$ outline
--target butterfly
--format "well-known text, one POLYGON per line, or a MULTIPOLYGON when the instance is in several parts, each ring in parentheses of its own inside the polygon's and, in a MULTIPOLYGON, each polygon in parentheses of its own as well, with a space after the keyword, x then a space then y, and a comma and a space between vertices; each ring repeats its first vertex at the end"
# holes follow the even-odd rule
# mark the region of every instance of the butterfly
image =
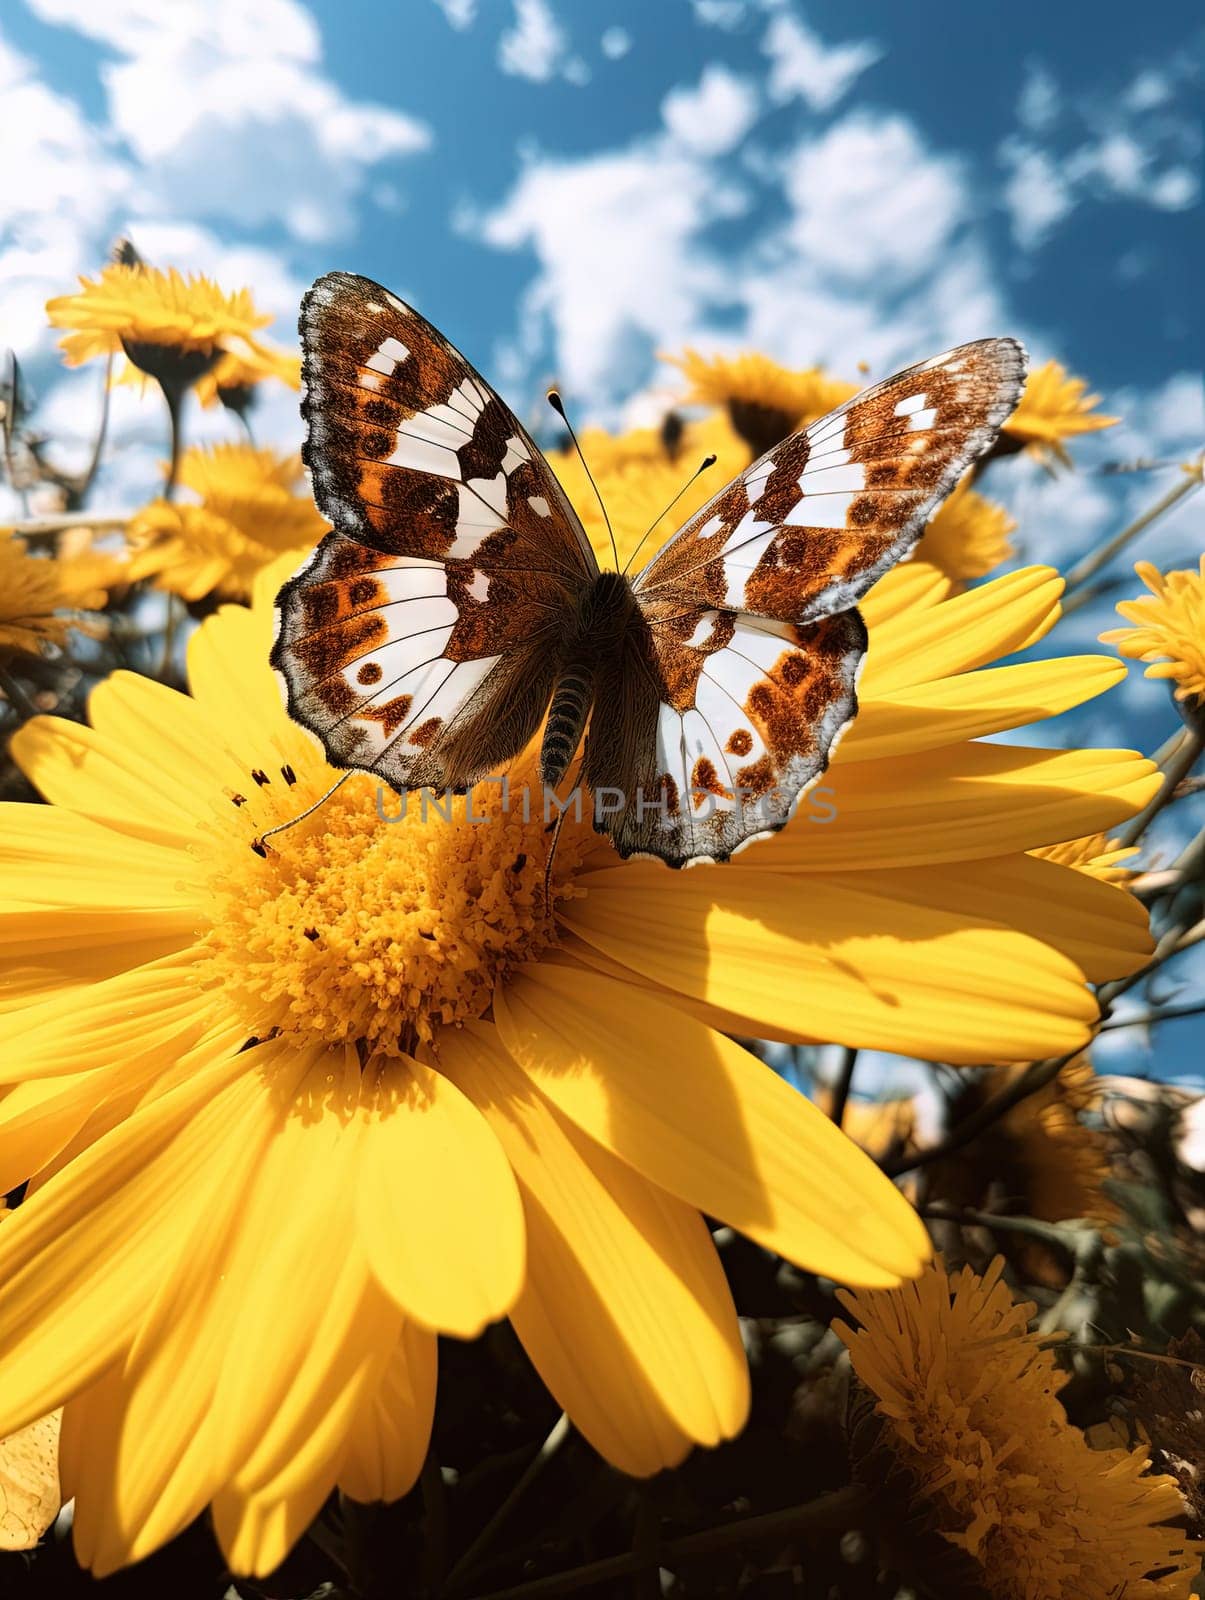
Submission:
POLYGON ((467 361, 416 311, 372 280, 337 271, 317 280, 301 308, 306 460, 318 506, 334 527, 279 595, 272 663, 282 678, 290 716, 319 737, 332 765, 373 773, 397 790, 463 791, 508 764, 544 726, 538 767, 547 790, 560 785, 585 737, 580 775, 594 798, 594 828, 609 835, 621 856, 656 856, 674 867, 718 861, 786 824, 803 792, 819 779, 857 707, 856 680, 868 640, 856 603, 877 579, 913 550, 931 514, 1015 408, 1025 377, 1025 352, 1009 337, 970 342, 882 381, 769 450, 692 515, 635 577, 600 569, 586 534, 547 460, 512 412, 467 361))

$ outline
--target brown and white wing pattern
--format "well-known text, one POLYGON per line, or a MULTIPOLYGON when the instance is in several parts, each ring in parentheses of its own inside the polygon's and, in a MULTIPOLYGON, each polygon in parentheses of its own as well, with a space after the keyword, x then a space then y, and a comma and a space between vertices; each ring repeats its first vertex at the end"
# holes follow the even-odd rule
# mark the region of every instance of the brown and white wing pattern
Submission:
POLYGON ((644 805, 629 801, 603 822, 623 854, 654 854, 676 866, 726 859, 751 840, 776 831, 791 817, 800 797, 824 772, 840 734, 857 712, 856 680, 868 639, 855 602, 886 570, 911 552, 931 515, 971 462, 988 450, 1021 393, 1025 354, 1012 339, 991 339, 959 347, 875 386, 775 448, 731 482, 657 553, 633 586, 644 620, 642 692, 628 694, 635 734, 626 738, 602 703, 596 708, 586 760, 590 780, 645 793, 644 805))
POLYGON ((622 855, 655 855, 675 867, 725 860, 753 840, 777 832, 792 817, 801 795, 821 778, 840 734, 857 712, 856 683, 868 636, 856 608, 803 626, 700 605, 686 612, 680 603, 652 602, 644 607, 647 628, 639 647, 645 659, 635 671, 627 667, 615 694, 599 693, 586 746, 585 773, 593 790, 609 785, 617 799, 600 803, 598 818, 622 855))
POLYGON ((969 466, 988 450, 1019 399, 1025 376, 1025 352, 1014 339, 996 338, 965 344, 881 382, 773 448, 716 495, 650 561, 634 585, 639 597, 683 599, 803 624, 852 607, 879 577, 913 550, 930 516, 969 466))
POLYGON ((587 538, 558 483, 529 434, 477 373, 418 313, 371 280, 334 272, 316 282, 302 305, 305 448, 318 506, 335 526, 307 564, 281 591, 273 663, 284 679, 291 716, 320 737, 333 764, 373 771, 396 788, 464 788, 516 753, 538 728, 559 668, 564 622, 578 592, 598 572, 587 538))

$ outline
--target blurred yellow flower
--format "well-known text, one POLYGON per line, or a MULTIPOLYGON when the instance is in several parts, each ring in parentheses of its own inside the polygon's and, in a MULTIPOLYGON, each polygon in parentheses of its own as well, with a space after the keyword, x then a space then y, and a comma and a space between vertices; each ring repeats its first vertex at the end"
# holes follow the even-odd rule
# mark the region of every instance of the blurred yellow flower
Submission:
MULTIPOLYGON (((967 1589, 1000 1600, 1100 1600, 1124 1594, 1128 1600, 1189 1600, 1201 1564, 1196 1545, 1180 1530, 1164 1525, 1183 1511, 1175 1480, 1149 1474, 1147 1448, 1094 1450, 1069 1422, 1056 1396, 1065 1381, 1048 1349, 1026 1327, 1034 1305, 1014 1304, 1002 1279, 999 1258, 981 1278, 966 1267, 952 1279, 937 1261, 916 1280, 886 1291, 837 1292, 842 1304, 863 1325, 856 1330, 839 1321, 833 1325, 848 1348, 856 1377, 874 1397, 875 1428, 855 1430, 855 1452, 876 1493, 898 1472, 907 1486, 914 1539, 923 1526, 934 1561, 942 1547, 953 1551, 967 1589)), ((929 1564, 922 1576, 931 1584, 937 1575, 929 1564)))
POLYGON ((306 488, 299 457, 239 443, 227 443, 186 450, 180 464, 179 485, 197 496, 198 503, 155 500, 133 516, 127 532, 131 548, 130 579, 150 578, 155 586, 192 601, 214 592, 225 598, 246 598, 256 573, 285 551, 296 551, 297 562, 328 531, 306 488))
MULTIPOLYGON (((60 341, 67 366, 77 366, 95 357, 123 351, 138 366, 157 375, 155 350, 211 359, 224 340, 238 338, 255 347, 254 334, 273 319, 258 311, 247 288, 228 294, 208 277, 112 262, 104 266, 96 280, 80 277, 80 291, 49 300, 46 309, 52 326, 68 329, 60 341)), ((190 382, 205 369, 198 361, 190 382)))
POLYGON ((1137 846, 1121 847, 1104 832, 1098 832, 1087 836, 1055 845, 1043 846, 1032 854, 1085 872, 1106 882, 1124 885, 1134 877, 1134 870, 1120 864, 1139 854, 1137 846))
POLYGON ((194 390, 204 408, 223 403, 223 396, 237 395, 242 391, 252 390, 260 383, 269 379, 278 380, 296 392, 301 387, 301 366, 299 353, 264 344, 251 345, 240 341, 235 348, 226 348, 213 367, 199 378, 194 390))
POLYGON ((1093 412, 1100 401, 1100 396, 1086 394, 1087 380, 1069 376, 1061 363, 1051 360, 1030 372, 1022 398, 1012 416, 1004 425, 1004 432, 1040 456, 1054 455, 1069 466, 1070 460, 1064 441, 1070 437, 1114 426, 1121 419, 1093 412))
MULTIPOLYGON (((1014 1106, 962 1151, 930 1168, 929 1196, 959 1206, 1015 1214, 1052 1222, 1083 1219, 1105 1224, 1116 1219, 1119 1210, 1102 1186, 1111 1172, 1108 1135, 1081 1120, 1100 1105, 1100 1084, 1086 1055, 1067 1063, 1052 1081, 1014 1106)), ((1043 1242, 1011 1233, 1001 1241, 1027 1282, 1058 1283, 1065 1279, 1066 1258, 1055 1259, 1043 1242)), ((949 1113, 952 1127, 1012 1084, 1024 1066, 999 1066, 963 1084, 949 1113)))
POLYGON ((985 576, 1014 554, 1009 536, 1017 526, 1004 507, 986 498, 971 488, 969 478, 964 477, 929 521, 917 550, 916 558, 934 564, 958 584, 985 576))
POLYGON ((0 528, 0 650, 36 654, 44 643, 62 645, 72 626, 95 632, 102 625, 97 618, 80 617, 79 613, 98 612, 106 603, 108 586, 118 581, 122 571, 116 559, 87 549, 72 556, 31 554, 25 542, 10 529, 0 528))
POLYGON ((31 1178, 26 1200, 0 1227, 0 1435, 65 1402, 63 1462, 79 1557, 100 1574, 146 1555, 210 1505, 232 1568, 264 1573, 278 1564, 336 1484, 358 1499, 396 1498, 412 1484, 428 1447, 438 1332, 464 1338, 508 1314, 537 1369, 584 1437, 625 1472, 648 1475, 741 1429, 749 1385, 734 1308, 701 1212, 718 1217, 794 1262, 840 1281, 885 1286, 919 1269, 929 1245, 913 1210, 863 1153, 730 1035, 844 1042, 946 1060, 1025 1059, 1082 1046, 1097 1014, 1084 980, 1131 971, 1150 955, 1142 911, 1128 894, 1025 853, 1050 838, 1111 825, 1146 802, 1159 776, 1128 752, 1057 752, 975 743, 977 737, 1064 709, 1106 688, 1123 670, 1106 658, 988 666, 1044 633, 1058 613, 1058 575, 1032 568, 952 599, 873 597, 862 714, 842 744, 825 807, 722 869, 674 874, 647 860, 621 863, 584 818, 566 823, 545 900, 546 822, 487 782, 435 815, 355 774, 309 818, 263 844, 260 835, 317 802, 338 775, 284 711, 267 660, 281 562, 256 580, 252 608, 223 607, 189 641, 191 697, 121 672, 92 693, 89 726, 36 717, 14 739, 14 756, 50 802, 0 811, 0 938, 20 942, 0 1011, 0 1191, 31 1178))
MULTIPOLYGON (((721 413, 697 422, 687 423, 674 438, 672 454, 661 431, 640 428, 614 437, 600 429, 588 429, 580 436, 583 453, 590 466, 613 527, 621 566, 631 557, 651 524, 654 529, 632 564, 636 573, 661 545, 739 471, 750 464, 750 450, 721 413), (716 463, 691 484, 691 475, 707 455, 716 455, 716 463), (667 516, 660 516, 677 494, 685 489, 667 516)), ((600 505, 575 451, 553 453, 549 459, 583 524, 601 565, 610 566, 614 560, 600 505)))
POLYGON ((750 352, 731 357, 719 356, 708 358, 688 348, 680 358, 663 357, 681 370, 689 385, 685 402, 727 407, 733 425, 757 458, 790 433, 843 404, 864 386, 832 378, 819 367, 797 370, 786 368, 761 354, 750 352))
POLYGON ((1201 557, 1199 571, 1179 570, 1163 574, 1150 562, 1138 562, 1134 570, 1150 592, 1150 597, 1117 603, 1116 610, 1134 626, 1106 631, 1100 635, 1101 642, 1113 644, 1122 656, 1148 662, 1146 678, 1174 680, 1176 700, 1205 701, 1205 556, 1201 557))

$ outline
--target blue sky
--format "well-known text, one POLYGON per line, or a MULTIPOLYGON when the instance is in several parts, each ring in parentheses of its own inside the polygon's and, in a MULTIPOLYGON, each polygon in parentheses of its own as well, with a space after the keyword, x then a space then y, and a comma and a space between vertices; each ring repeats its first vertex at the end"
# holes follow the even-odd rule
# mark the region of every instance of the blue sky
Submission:
MULTIPOLYGON (((40 316, 43 301, 98 265, 118 232, 129 231, 150 259, 249 283, 289 339, 301 290, 334 265, 370 273, 418 303, 529 416, 554 377, 580 417, 650 420, 667 404, 674 377, 657 350, 762 348, 786 362, 883 373, 967 337, 1009 331, 1086 376, 1127 424, 1084 445, 1079 472, 1054 479, 1027 464, 992 474, 1018 518, 1022 555, 1066 565, 1169 484, 1167 472, 1104 478, 1093 469, 1107 459, 1183 459, 1202 438, 1200 11, 1188 3, 1064 5, 806 0, 273 0, 9 0, 0 14, 0 295, 4 341, 15 346, 42 401, 42 422, 68 448, 83 448, 92 420, 96 374, 63 374, 40 316)), ((1057 736, 1151 745, 1175 725, 1163 691, 1139 676, 1057 736)), ((119 391, 106 496, 120 503, 149 489, 162 426, 153 404, 119 391)), ((1135 553, 1176 566, 1193 562, 1202 545, 1200 510, 1190 506, 1152 532, 1135 553)), ((280 393, 259 417, 260 436, 284 444, 298 439, 295 398, 280 393)), ((1085 610, 1055 636, 1056 648, 1090 648, 1108 607, 1085 610)), ((1205 1036, 1181 1023, 1172 1054, 1185 1065, 1205 1036)))

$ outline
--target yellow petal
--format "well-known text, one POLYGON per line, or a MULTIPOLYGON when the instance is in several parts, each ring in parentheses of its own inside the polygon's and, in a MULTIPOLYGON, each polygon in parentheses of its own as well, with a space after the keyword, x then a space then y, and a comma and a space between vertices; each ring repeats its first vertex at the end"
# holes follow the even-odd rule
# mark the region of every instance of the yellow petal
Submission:
POLYGON ((739 1431, 748 1411, 748 1375, 734 1308, 707 1229, 695 1210, 653 1186, 557 1116, 502 1048, 494 1029, 478 1025, 450 1037, 445 1047, 445 1066, 485 1113, 515 1168, 522 1192, 530 1240, 528 1276, 511 1319, 547 1386, 581 1432, 612 1463, 637 1476, 648 1475, 682 1460, 693 1441, 711 1446, 739 1431))
POLYGON ((506 1314, 520 1290, 524 1267, 523 1214, 513 1176, 499 1143, 477 1110, 450 1081, 418 1062, 406 1061, 390 1065, 361 1099, 361 1135, 357 1174, 357 1227, 375 1277, 404 1313, 430 1328, 469 1339, 478 1335, 487 1323, 506 1314))
POLYGON ((891 570, 871 588, 859 605, 868 626, 872 631, 897 614, 915 615, 921 610, 936 606, 950 595, 954 587, 951 579, 938 566, 918 556, 891 570))
POLYGON ((287 719, 275 678, 264 669, 271 647, 271 610, 226 605, 200 626, 189 641, 187 663, 191 690, 205 713, 221 726, 236 717, 249 746, 270 750, 284 741, 282 760, 294 759, 298 744, 312 751, 316 745, 287 719))
POLYGON ((755 1057, 713 1030, 627 986, 566 967, 538 966, 517 978, 497 998, 499 1032, 505 1047, 554 1106, 592 1138, 664 1189, 811 1270, 848 1282, 881 1286, 917 1272, 930 1251, 925 1230, 907 1202, 871 1161, 812 1104, 755 1057))
POLYGON ((194 864, 183 852, 131 836, 55 806, 8 803, 0 814, 0 900, 74 909, 80 907, 163 909, 170 915, 185 905, 195 907, 199 895, 189 880, 194 864))
POLYGON ((968 743, 873 763, 851 763, 832 772, 790 826, 766 848, 754 848, 741 858, 741 867, 797 872, 891 867, 1000 855, 1107 830, 1136 813, 1158 789, 1161 778, 1154 764, 1133 752, 1118 750, 1053 751, 982 743, 968 743))
POLYGON ((194 833, 199 799, 186 784, 174 784, 170 774, 160 771, 152 758, 153 745, 145 737, 135 745, 120 745, 85 726, 58 717, 34 717, 20 728, 9 745, 15 760, 39 791, 55 805, 91 816, 116 831, 178 849, 185 846, 194 833))
POLYGON ((584 875, 577 881, 589 892, 561 915, 579 937, 654 981, 746 1019, 742 1033, 777 1038, 783 1030, 930 1059, 964 1062, 1037 1058, 1083 1047, 1098 1013, 1079 969, 1043 942, 993 922, 976 908, 976 866, 962 865, 959 908, 927 904, 910 886, 906 898, 891 895, 891 874, 808 874, 806 880, 731 865, 676 875, 671 882, 656 864, 628 863, 625 867, 584 875))
POLYGON ((0 1014, 75 990, 81 991, 131 969, 156 962, 192 943, 194 920, 184 907, 169 918, 159 909, 82 908, 65 917, 58 908, 8 906, 0 916, 0 1014))
POLYGON ((248 1071, 246 1055, 201 1072, 130 1119, 92 1146, 3 1221, 0 1239, 0 1434, 16 1430, 85 1388, 126 1348, 181 1242, 221 1186, 229 1150, 220 1091, 248 1071))
POLYGON ((108 1066, 122 1053, 140 1055, 157 1047, 165 1048, 191 1027, 202 1027, 210 1017, 210 1002, 196 990, 196 963, 186 952, 95 984, 82 995, 70 991, 0 1017, 0 1078, 13 1082, 74 1073, 86 1068, 108 1066))
POLYGON ((1106 691, 1124 677, 1126 671, 1119 661, 1101 656, 1079 656, 986 669, 927 684, 915 685, 863 701, 858 715, 841 742, 834 765, 913 753, 1025 725, 1057 714, 1106 691))
POLYGON ((1064 580, 1051 567, 1029 566, 935 605, 905 609, 874 626, 858 691, 866 701, 916 683, 928 683, 986 665, 1032 645, 1049 631, 1059 617, 1064 580))
MULTIPOLYGON (((1081 968, 1089 981, 1096 983, 1124 976, 1144 965, 1153 950, 1146 909, 1122 886, 1110 884, 1060 864, 1029 855, 1006 856, 974 863, 972 902, 978 914, 1014 926, 1054 946, 1081 968)), ((966 870, 954 866, 885 872, 878 877, 882 890, 900 900, 941 907, 956 914, 967 905, 968 881, 966 870)))
POLYGON ((354 1499, 366 1502, 398 1500, 411 1489, 418 1476, 428 1448, 436 1394, 437 1344, 434 1335, 408 1322, 384 1369, 376 1390, 365 1395, 348 1429, 347 1452, 337 1475, 340 1488, 354 1499))

